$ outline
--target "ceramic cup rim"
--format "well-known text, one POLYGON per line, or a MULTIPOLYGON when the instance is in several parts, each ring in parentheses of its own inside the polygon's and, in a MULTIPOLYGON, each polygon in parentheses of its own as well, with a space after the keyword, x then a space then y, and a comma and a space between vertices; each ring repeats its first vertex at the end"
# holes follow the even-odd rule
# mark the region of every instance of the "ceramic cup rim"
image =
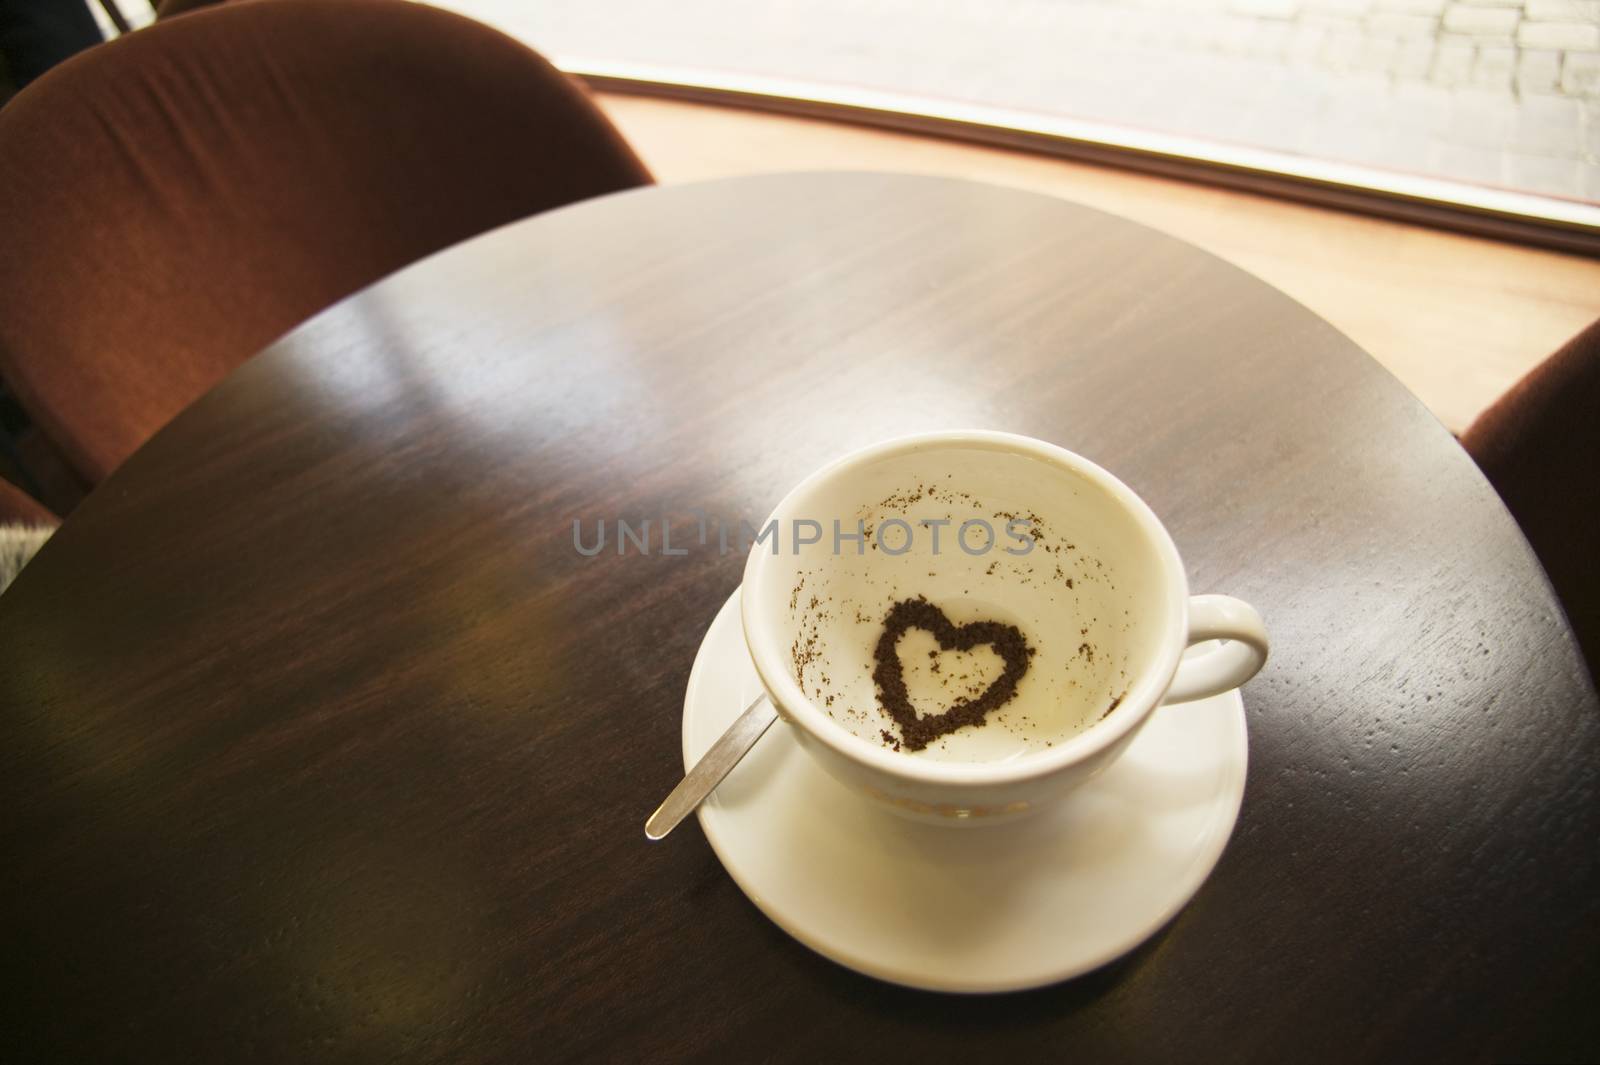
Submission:
MULTIPOLYGON (((900 436, 857 450, 815 471, 787 493, 769 516, 783 527, 793 517, 797 502, 810 497, 821 485, 879 461, 916 451, 949 449, 998 451, 1028 456, 1093 483, 1132 517, 1145 533, 1166 596, 1159 644, 1116 708, 1102 720, 1055 747, 1006 763, 944 762, 910 757, 872 744, 835 723, 809 698, 784 665, 785 647, 776 622, 766 623, 760 598, 763 572, 775 556, 756 543, 747 559, 740 595, 743 634, 759 678, 782 715, 804 732, 849 761, 907 783, 929 785, 996 786, 1045 778, 1091 760, 1124 740, 1158 706, 1173 680, 1187 640, 1188 580, 1172 537, 1145 502, 1118 478, 1090 460, 1057 445, 1026 436, 990 430, 951 430, 900 436)), ((780 604, 765 605, 775 619, 780 604)))

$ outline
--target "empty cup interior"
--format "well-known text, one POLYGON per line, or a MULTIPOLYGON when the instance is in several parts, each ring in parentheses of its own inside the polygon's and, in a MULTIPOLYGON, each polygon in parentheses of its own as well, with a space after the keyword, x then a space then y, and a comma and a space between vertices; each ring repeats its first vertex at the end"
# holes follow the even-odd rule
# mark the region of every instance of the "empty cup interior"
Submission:
MULTIPOLYGON (((1153 531, 1097 476, 1007 447, 963 442, 917 447, 837 467, 796 490, 775 515, 775 535, 755 547, 769 555, 747 572, 747 604, 761 614, 789 674, 821 715, 864 742, 930 760, 1002 763, 1044 752, 1084 732, 1112 712, 1161 651, 1175 596, 1153 531), (883 708, 874 678, 875 654, 893 605, 913 598, 927 600, 957 627, 988 620, 1017 628, 1031 652, 1013 698, 987 713, 981 726, 961 728, 911 753, 900 728, 883 708)), ((911 705, 920 718, 980 698, 1006 667, 990 644, 963 651, 945 649, 930 631, 911 626, 894 647, 911 705)))

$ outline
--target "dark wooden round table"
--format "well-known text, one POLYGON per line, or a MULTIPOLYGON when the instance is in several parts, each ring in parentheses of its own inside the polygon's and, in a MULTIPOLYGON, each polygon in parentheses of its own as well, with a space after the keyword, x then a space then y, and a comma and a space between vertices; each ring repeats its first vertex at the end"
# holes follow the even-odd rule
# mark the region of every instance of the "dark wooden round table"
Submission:
POLYGON ((1160 233, 1052 198, 934 178, 808 173, 631 192, 541 216, 453 248, 340 303, 260 355, 168 427, 89 498, 0 600, 0 769, 7 991, 0 999, 0 1054, 13 1061, 1228 1060, 1560 1057, 1600 1051, 1591 987, 1600 973, 1600 710, 1560 611, 1530 551, 1487 483, 1425 408, 1349 341, 1291 300, 1235 268, 1160 233), (1002 428, 1052 440, 1101 461, 1143 494, 1174 532, 1197 591, 1228 591, 1258 605, 1275 636, 1272 662, 1245 690, 1252 757, 1241 819, 1219 867, 1185 911, 1143 948, 1091 976, 1033 992, 967 999, 905 990, 850 973, 785 936, 737 890, 693 824, 652 846, 641 823, 679 777, 682 690, 704 628, 738 581, 743 559, 694 542, 694 510, 757 521, 800 476, 845 451, 894 434, 953 426, 1002 428), (687 555, 574 551, 574 518, 670 521, 687 555))

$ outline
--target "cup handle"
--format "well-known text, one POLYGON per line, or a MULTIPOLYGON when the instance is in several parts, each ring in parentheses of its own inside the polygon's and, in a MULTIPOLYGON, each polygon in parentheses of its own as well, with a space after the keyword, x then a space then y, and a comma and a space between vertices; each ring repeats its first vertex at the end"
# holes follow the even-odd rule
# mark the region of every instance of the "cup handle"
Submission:
POLYGON ((1163 699, 1164 704, 1192 701, 1216 695, 1239 687, 1255 675, 1267 661, 1269 639, 1260 615, 1253 607, 1239 599, 1223 595, 1191 596, 1188 606, 1188 645, 1213 640, 1225 641, 1217 647, 1182 659, 1172 683, 1163 699))

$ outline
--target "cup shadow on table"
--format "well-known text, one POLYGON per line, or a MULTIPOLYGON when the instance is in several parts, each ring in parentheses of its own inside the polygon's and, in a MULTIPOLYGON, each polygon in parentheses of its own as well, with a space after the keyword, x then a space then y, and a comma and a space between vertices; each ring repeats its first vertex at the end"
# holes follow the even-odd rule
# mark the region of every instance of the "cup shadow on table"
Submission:
POLYGON ((819 996, 829 998, 850 1009, 892 1015, 939 1032, 1003 1030, 1021 1021, 1035 1021, 1042 1015, 1062 1018, 1091 1007, 1129 982, 1163 950, 1173 929, 1184 918, 1181 912, 1132 951, 1088 973, 1040 988, 998 993, 970 993, 935 991, 904 987, 857 973, 799 944, 751 906, 750 917, 770 950, 784 952, 796 977, 804 982, 819 996))
MULTIPOLYGON (((874 806, 831 779, 792 743, 766 738, 745 773, 715 800, 735 808, 761 802, 761 792, 781 775, 806 774, 817 804, 792 825, 773 825, 775 831, 812 832, 820 822, 848 816, 883 849, 896 855, 909 880, 934 875, 949 879, 940 892, 907 891, 894 921, 938 936, 952 951, 961 952, 989 933, 1017 892, 1028 890, 1018 856, 1047 841, 1060 854, 1060 833, 1069 833, 1078 847, 1099 852, 1163 845, 1148 820, 1212 802, 1219 779, 1214 766, 1190 769, 1157 768, 1134 756, 1097 782, 1089 809, 1054 811, 1010 825, 957 828, 914 823, 874 806), (963 909, 963 920, 951 921, 944 901, 981 892, 987 903, 981 910, 963 909), (993 869, 1017 867, 1018 879, 1003 877, 997 893, 993 869), (971 846, 951 848, 952 840, 971 846)), ((769 949, 783 953, 820 992, 860 1004, 864 996, 938 1029, 982 1029, 1024 1014, 1036 1017, 1039 1000, 1051 1001, 1056 1014, 1090 1004, 1120 985, 1158 950, 1176 919, 1170 920, 1131 952, 1086 974, 1044 988, 995 994, 971 994, 908 989, 859 974, 805 947, 750 905, 747 912, 769 949), (962 999, 962 1010, 950 1011, 946 1005, 952 996, 962 999)))

